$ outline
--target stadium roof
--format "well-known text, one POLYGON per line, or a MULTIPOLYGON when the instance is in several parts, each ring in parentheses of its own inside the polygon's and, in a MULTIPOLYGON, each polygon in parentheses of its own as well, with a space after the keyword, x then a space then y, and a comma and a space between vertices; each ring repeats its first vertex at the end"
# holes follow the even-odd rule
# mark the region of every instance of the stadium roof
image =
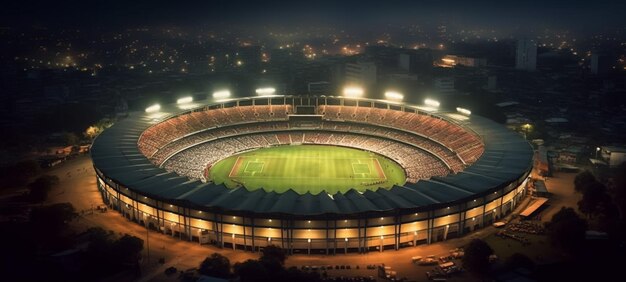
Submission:
MULTIPOLYGON (((262 189, 251 191, 241 187, 232 189, 212 183, 205 183, 169 172, 153 164, 138 150, 137 141, 144 130, 167 117, 186 112, 175 104, 163 105, 159 113, 136 112, 121 120, 98 136, 92 145, 91 152, 94 166, 108 178, 142 195, 168 202, 187 205, 196 209, 226 211, 234 213, 251 213, 273 215, 286 214, 300 216, 331 215, 353 215, 371 212, 392 212, 399 209, 407 209, 418 211, 438 207, 443 207, 484 196, 517 181, 531 169, 533 152, 528 142, 518 134, 488 119, 474 115, 463 121, 455 121, 448 119, 474 131, 482 138, 485 146, 483 155, 473 164, 461 172, 442 177, 437 177, 386 189, 381 189, 360 193, 355 190, 351 190, 344 194, 329 195, 325 193, 300 195, 290 190, 284 193, 268 192, 262 189)), ((197 105, 215 104, 215 101, 207 100, 197 105)), ((443 118, 440 113, 429 113, 443 118)))

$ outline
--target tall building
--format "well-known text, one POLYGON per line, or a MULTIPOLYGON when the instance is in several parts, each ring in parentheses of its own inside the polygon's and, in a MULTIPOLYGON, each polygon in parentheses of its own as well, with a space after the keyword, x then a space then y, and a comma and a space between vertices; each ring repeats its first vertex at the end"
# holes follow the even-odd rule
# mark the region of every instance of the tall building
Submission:
POLYGON ((376 84, 377 80, 377 70, 375 62, 357 62, 355 63, 347 63, 345 66, 345 82, 357 84, 366 87, 371 86, 376 84))
POLYGON ((454 89, 455 81, 454 77, 440 77, 433 80, 433 86, 437 93, 444 94, 451 94, 455 93, 455 87, 454 89))
POLYGON ((537 47, 536 43, 532 40, 526 39, 521 39, 517 41, 516 58, 516 69, 531 71, 536 70, 537 52, 537 47))
POLYGON ((489 90, 496 90, 497 88, 497 76, 489 76, 487 80, 487 84, 486 89, 489 90))
POLYGON ((399 53, 398 60, 398 67, 406 71, 414 73, 421 73, 430 71, 433 67, 433 55, 432 51, 428 50, 408 50, 400 55, 399 53))
POLYGON ((597 54, 593 53, 591 57, 591 64, 590 62, 591 69, 591 73, 595 75, 602 75, 607 74, 610 70, 612 66, 611 67, 610 57, 603 54, 597 54))
POLYGON ((312 95, 326 95, 330 94, 330 83, 326 81, 319 81, 317 82, 309 82, 308 85, 308 93, 312 95))

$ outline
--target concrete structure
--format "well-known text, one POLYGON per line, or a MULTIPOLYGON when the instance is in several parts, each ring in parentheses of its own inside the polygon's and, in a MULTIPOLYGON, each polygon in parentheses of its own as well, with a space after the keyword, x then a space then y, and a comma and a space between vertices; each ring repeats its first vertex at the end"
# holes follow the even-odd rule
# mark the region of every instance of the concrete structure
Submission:
POLYGON ((347 84, 354 84, 359 85, 363 87, 368 87, 376 84, 377 80, 377 68, 374 62, 358 62, 356 63, 347 63, 345 66, 345 80, 347 84))
POLYGON ((450 94, 455 93, 455 81, 454 77, 440 77, 433 80, 433 86, 437 93, 444 94, 450 94))
POLYGON ((602 146, 601 148, 600 146, 601 152, 601 158, 608 163, 609 167, 614 167, 618 166, 623 163, 626 162, 626 147, 618 146, 602 146))
POLYGON ((608 74, 611 69, 612 65, 611 61, 609 56, 602 54, 593 53, 591 57, 590 68, 591 66, 591 73, 595 75, 603 75, 608 74))
POLYGON ((450 55, 446 55, 441 59, 443 66, 450 66, 450 67, 458 65, 469 67, 482 67, 486 66, 486 59, 484 58, 469 57, 465 56, 450 55))
MULTIPOLYGON (((98 187, 106 204, 132 221, 181 239, 211 244, 227 248, 256 251, 270 244, 278 245, 292 253, 318 253, 329 254, 376 251, 402 248, 454 238, 490 224, 509 213, 526 193, 526 184, 532 165, 532 147, 517 134, 492 121, 475 115, 459 119, 456 113, 425 111, 415 106, 361 98, 298 96, 276 96, 267 98, 242 98, 226 102, 204 101, 183 108, 179 105, 162 105, 161 111, 153 113, 134 113, 127 119, 120 121, 97 137, 91 149, 98 187), (291 191, 280 194, 261 190, 249 191, 242 187, 230 189, 222 185, 187 178, 165 170, 154 163, 139 147, 153 146, 145 136, 149 129, 166 123, 185 121, 198 124, 197 119, 213 111, 220 112, 230 109, 239 112, 239 107, 255 107, 256 104, 281 109, 315 106, 320 119, 379 127, 382 132, 393 130, 437 144, 442 150, 431 154, 448 154, 466 164, 462 170, 445 176, 404 183, 389 189, 361 192, 352 190, 344 194, 297 194, 291 191), (402 116, 452 128, 460 135, 480 137, 479 158, 464 162, 465 141, 461 138, 441 139, 451 134, 431 130, 439 128, 428 126, 428 131, 411 132, 402 126, 421 123, 393 122, 393 116, 402 116), (361 119, 355 114, 375 113, 371 118, 361 119), (341 113, 330 112, 331 105, 341 113)), ((218 124, 190 134, 183 132, 187 126, 175 126, 175 132, 162 132, 158 134, 182 134, 189 136, 229 126, 228 122, 240 124, 258 123, 258 128, 264 132, 275 130, 267 123, 279 120, 289 120, 291 116, 277 110, 274 115, 236 121, 216 120, 218 124)), ((203 144, 212 140, 198 140, 203 144)))
POLYGON ((536 70, 537 54, 537 47, 536 43, 532 40, 526 39, 521 39, 517 41, 516 54, 516 63, 515 68, 521 70, 532 71, 536 70))
POLYGON ((398 67, 403 70, 413 73, 418 72, 426 72, 432 69, 434 60, 432 51, 428 50, 414 50, 410 51, 407 51, 398 55, 398 67))
POLYGON ((329 82, 325 81, 321 81, 317 82, 312 82, 308 83, 308 93, 311 95, 317 95, 315 96, 331 94, 330 93, 330 88, 331 86, 329 82))

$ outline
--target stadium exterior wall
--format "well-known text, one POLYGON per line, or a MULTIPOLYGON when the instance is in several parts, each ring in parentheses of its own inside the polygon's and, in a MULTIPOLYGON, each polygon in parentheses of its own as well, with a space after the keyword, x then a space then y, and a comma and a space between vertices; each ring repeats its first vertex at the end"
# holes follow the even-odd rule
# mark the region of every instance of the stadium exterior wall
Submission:
MULTIPOLYGON (((518 205, 526 194, 526 184, 530 169, 530 165, 512 180, 502 183, 494 188, 452 201, 409 208, 395 208, 390 210, 361 212, 352 214, 334 213, 310 215, 282 213, 258 213, 253 211, 235 210, 228 210, 217 207, 199 206, 189 201, 152 195, 130 187, 106 174, 98 166, 98 162, 94 161, 98 188, 105 203, 131 221, 165 234, 201 244, 212 244, 220 247, 252 251, 258 251, 267 245, 277 245, 292 253, 339 254, 337 253, 380 251, 433 243, 461 236, 489 225, 508 214, 518 205)), ((97 147, 91 154, 101 154, 97 147)))
POLYGON ((455 205, 430 209, 415 213, 374 213, 363 215, 346 215, 341 218, 320 219, 318 216, 311 219, 284 214, 260 217, 254 214, 207 212, 200 208, 147 197, 108 179, 96 167, 98 187, 106 204, 118 211, 129 220, 159 232, 185 240, 227 248, 256 251, 270 244, 278 245, 292 253, 311 253, 334 254, 338 253, 378 251, 427 244, 461 236, 467 233, 489 225, 512 211, 526 194, 526 179, 529 174, 524 174, 516 181, 497 191, 455 205))

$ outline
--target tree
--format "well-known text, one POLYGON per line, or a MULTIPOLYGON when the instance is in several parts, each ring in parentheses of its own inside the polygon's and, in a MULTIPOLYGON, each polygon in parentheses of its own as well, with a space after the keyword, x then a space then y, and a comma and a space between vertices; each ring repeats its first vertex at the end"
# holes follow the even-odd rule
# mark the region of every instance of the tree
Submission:
POLYGON ((205 258, 203 262, 201 263, 199 268, 199 272, 204 275, 221 278, 230 278, 230 262, 228 258, 218 253, 212 253, 209 257, 205 258))
POLYGON ((107 118, 103 118, 94 124, 89 126, 83 133, 84 136, 92 140, 97 136, 103 131, 108 128, 113 124, 112 120, 107 118))
POLYGON ((245 282, 257 282, 272 281, 266 268, 260 261, 256 260, 249 259, 241 263, 237 263, 233 266, 235 276, 239 277, 240 281, 245 282))
POLYGON ((513 270, 517 268, 525 268, 531 271, 535 268, 535 263, 527 256, 523 254, 519 253, 513 253, 505 262, 505 266, 509 269, 513 270))
POLYGON ((71 203, 59 203, 53 205, 34 208, 30 214, 30 222, 37 232, 45 232, 45 234, 50 234, 54 235, 65 229, 66 225, 78 215, 71 203))
POLYGON ((0 187, 4 188, 15 187, 26 185, 31 178, 36 176, 41 172, 41 168, 38 162, 34 160, 24 160, 26 161, 21 161, 10 166, 0 168, 0 187))
POLYGON ((42 202, 46 200, 49 192, 53 186, 59 184, 59 178, 56 176, 44 175, 39 177, 33 182, 28 185, 29 190, 29 196, 32 201, 37 202, 42 202))
POLYGON ((610 192, 617 207, 620 210, 622 219, 626 218, 626 161, 616 168, 613 179, 613 184, 611 187, 610 192))
POLYGON ((94 227, 87 230, 89 244, 86 251, 87 257, 92 261, 97 263, 102 262, 111 261, 110 252, 112 248, 113 242, 111 239, 111 234, 107 232, 103 229, 99 227, 94 227))
POLYGON ((551 243, 565 251, 572 252, 576 252, 585 239, 585 233, 587 228, 587 224, 585 220, 579 217, 577 213, 571 208, 566 208, 564 207, 553 216, 547 227, 549 239, 551 243))
POLYGON ((582 184, 582 189, 583 197, 578 203, 579 210, 583 213, 589 217, 598 214, 600 210, 599 207, 607 201, 610 201, 610 199, 606 193, 606 187, 601 183, 594 180, 593 182, 589 182, 582 184))
POLYGON ((74 146, 79 144, 80 139, 77 134, 76 134, 72 132, 64 132, 63 135, 64 140, 67 145, 69 145, 74 146))
POLYGON ((140 253, 143 249, 143 240, 135 236, 126 234, 120 238, 113 243, 112 249, 113 253, 117 258, 121 262, 125 262, 131 264, 137 263, 140 253))
POLYGON ((493 254, 493 250, 487 243, 480 239, 473 239, 465 248, 465 253, 462 259, 462 264, 465 269, 474 274, 480 277, 484 276, 488 273, 490 265, 489 260, 489 256, 493 254))
POLYGON ((270 245, 270 246, 265 247, 262 252, 262 255, 260 259, 262 261, 274 261, 278 262, 281 266, 283 266, 286 259, 286 255, 283 249, 279 247, 274 245, 270 245))
POLYGON ((580 192, 582 193, 588 184, 592 183, 597 182, 596 178, 595 177, 589 170, 585 170, 577 175, 575 178, 574 183, 575 187, 575 191, 580 192))

